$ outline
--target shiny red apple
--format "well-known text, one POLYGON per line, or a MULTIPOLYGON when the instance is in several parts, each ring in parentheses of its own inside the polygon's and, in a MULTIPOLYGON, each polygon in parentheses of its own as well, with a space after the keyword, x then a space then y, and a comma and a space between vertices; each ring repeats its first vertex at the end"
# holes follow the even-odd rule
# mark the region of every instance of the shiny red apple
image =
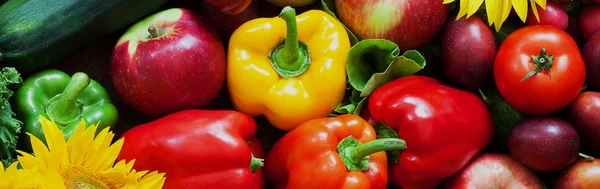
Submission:
POLYGON ((544 187, 539 178, 531 171, 507 154, 492 153, 488 153, 477 156, 466 165, 461 171, 444 181, 442 185, 442 189, 495 189, 499 188, 532 189, 543 189, 544 187))
POLYGON ((449 4, 443 4, 443 0, 335 0, 336 8, 339 18, 359 39, 364 39, 383 38, 394 42, 403 50, 415 49, 421 47, 432 40, 442 29, 449 15, 449 4))
POLYGON ((568 168, 561 173, 556 182, 554 186, 555 189, 595 189, 600 188, 600 159, 597 158, 592 161, 586 159, 582 159, 578 161, 573 164, 568 168))
POLYGON ((155 117, 162 116, 179 110, 199 108, 207 104, 214 99, 223 86, 225 78, 225 69, 226 63, 224 47, 216 31, 206 19, 187 9, 173 8, 154 14, 132 26, 119 40, 114 48, 110 69, 112 80, 116 90, 123 100, 135 110, 148 116, 155 117))

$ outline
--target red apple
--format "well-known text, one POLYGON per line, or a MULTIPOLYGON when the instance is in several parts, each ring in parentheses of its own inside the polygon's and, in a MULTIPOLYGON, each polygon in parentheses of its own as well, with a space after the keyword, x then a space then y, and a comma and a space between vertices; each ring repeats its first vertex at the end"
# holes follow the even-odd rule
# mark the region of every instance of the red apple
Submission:
POLYGON ((252 3, 252 0, 203 0, 207 3, 223 13, 223 14, 232 15, 240 14, 243 11, 252 3))
POLYGON ((110 70, 112 80, 116 90, 124 101, 137 111, 152 117, 157 117, 181 110, 199 108, 207 104, 214 99, 223 86, 225 78, 225 67, 226 63, 224 47, 216 31, 205 18, 187 9, 174 8, 159 12, 137 23, 127 30, 125 34, 121 37, 114 48, 110 70))
POLYGON ((255 2, 251 4, 244 10, 238 14, 232 15, 225 14, 221 12, 212 6, 205 2, 201 2, 199 6, 200 14, 206 18, 211 21, 212 25, 215 26, 221 37, 228 40, 234 31, 240 26, 244 23, 248 21, 259 17, 260 12, 255 2))
POLYGON ((489 153, 477 156, 466 165, 461 171, 444 181, 441 188, 456 189, 470 189, 474 188, 481 189, 511 188, 520 189, 543 189, 544 187, 539 178, 531 171, 507 154, 489 153))
POLYGON ((592 161, 586 159, 582 159, 576 162, 568 168, 561 173, 556 182, 554 186, 555 189, 595 189, 600 188, 600 159, 597 158, 592 161))
POLYGON ((394 42, 403 50, 416 49, 431 41, 441 30, 444 25, 449 14, 449 4, 443 4, 441 0, 336 0, 335 2, 337 11, 339 18, 358 38, 362 39, 383 38, 394 42))

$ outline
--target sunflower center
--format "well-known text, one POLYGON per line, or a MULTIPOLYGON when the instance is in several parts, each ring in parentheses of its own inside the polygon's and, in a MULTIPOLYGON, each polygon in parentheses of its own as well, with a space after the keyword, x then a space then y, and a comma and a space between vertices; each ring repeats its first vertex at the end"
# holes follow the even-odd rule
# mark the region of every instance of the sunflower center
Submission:
POLYGON ((62 170, 60 174, 64 181, 64 183, 67 189, 115 189, 118 187, 112 185, 111 183, 107 181, 90 171, 79 167, 71 167, 62 170))

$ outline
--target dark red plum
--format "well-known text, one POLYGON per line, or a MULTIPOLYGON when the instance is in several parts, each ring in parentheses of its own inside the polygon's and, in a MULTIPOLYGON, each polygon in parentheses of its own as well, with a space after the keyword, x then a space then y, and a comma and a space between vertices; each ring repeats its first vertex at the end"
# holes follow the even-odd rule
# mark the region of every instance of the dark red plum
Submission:
POLYGON ((599 30, 600 30, 600 5, 596 4, 588 4, 583 9, 580 14, 580 22, 579 22, 581 30, 585 39, 588 40, 599 30))
POLYGON ((580 151, 580 140, 577 131, 567 122, 556 117, 542 116, 540 117, 532 117, 523 119, 512 128, 508 138, 508 142, 510 154, 521 163, 533 170, 540 171, 556 171, 564 168, 568 166, 576 160, 580 151))
POLYGON ((493 65, 497 49, 497 45, 493 33, 484 20, 477 16, 473 15, 467 19, 464 17, 458 20, 454 17, 449 18, 442 35, 441 51, 442 61, 442 67, 446 76, 450 79, 452 83, 463 89, 474 90, 484 87, 491 82, 493 75, 493 65))
POLYGON ((200 9, 199 13, 205 17, 212 22, 212 23, 218 31, 222 39, 223 38, 228 39, 235 30, 244 23, 248 21, 259 17, 260 13, 255 2, 252 3, 248 6, 241 12, 237 14, 233 15, 226 14, 221 12, 217 9, 211 6, 203 0, 200 4, 200 9))
POLYGON ((600 156, 600 92, 583 92, 571 103, 567 109, 569 120, 573 126, 578 132, 581 138, 582 148, 588 152, 592 155, 596 155, 600 156))
POLYGON ((527 20, 527 25, 551 25, 563 29, 561 30, 566 30, 569 22, 569 18, 564 8, 561 4, 551 1, 547 1, 546 10, 545 10, 538 6, 536 6, 540 21, 537 20, 532 10, 534 9, 529 9, 527 20))
POLYGON ((566 30, 567 33, 579 44, 583 42, 584 42, 584 38, 580 28, 578 14, 574 13, 571 13, 569 16, 568 26, 566 30))
POLYGON ((586 69, 586 82, 590 88, 596 89, 600 89, 600 32, 599 32, 587 41, 582 50, 582 55, 586 69))

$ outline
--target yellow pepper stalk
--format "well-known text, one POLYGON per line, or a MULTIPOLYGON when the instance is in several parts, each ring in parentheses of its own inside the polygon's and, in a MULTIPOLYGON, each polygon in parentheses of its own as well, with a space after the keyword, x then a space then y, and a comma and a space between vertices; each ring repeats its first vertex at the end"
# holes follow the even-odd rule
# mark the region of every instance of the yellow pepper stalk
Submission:
POLYGON ((350 45, 349 39, 344 27, 340 22, 325 12, 318 10, 311 10, 297 16, 294 9, 286 6, 278 17, 268 18, 258 18, 247 22, 240 26, 232 35, 230 39, 228 54, 227 76, 228 88, 234 107, 240 112, 254 116, 264 115, 273 126, 285 131, 290 131, 306 121, 317 118, 325 117, 331 113, 344 97, 346 84, 346 58, 350 45))

